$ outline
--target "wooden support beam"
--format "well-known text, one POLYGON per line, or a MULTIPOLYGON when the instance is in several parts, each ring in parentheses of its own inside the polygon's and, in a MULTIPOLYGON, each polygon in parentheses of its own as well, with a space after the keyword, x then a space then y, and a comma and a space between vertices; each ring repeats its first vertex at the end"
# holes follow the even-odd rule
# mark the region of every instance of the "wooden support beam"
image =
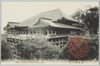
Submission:
POLYGON ((46 29, 47 31, 47 35, 49 35, 49 31, 50 30, 46 29))
POLYGON ((55 36, 57 34, 55 30, 54 33, 55 31, 55 36))
POLYGON ((36 30, 36 37, 37 35, 37 28, 36 30))

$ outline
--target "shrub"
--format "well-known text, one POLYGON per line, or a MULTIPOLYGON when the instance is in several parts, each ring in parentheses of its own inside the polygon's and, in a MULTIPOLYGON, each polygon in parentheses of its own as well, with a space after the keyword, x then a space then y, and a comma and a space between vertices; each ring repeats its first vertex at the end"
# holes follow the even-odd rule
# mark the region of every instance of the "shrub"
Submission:
POLYGON ((95 42, 99 40, 93 41, 95 40, 89 40, 91 41, 92 42, 88 42, 89 41, 88 39, 87 41, 88 43, 87 43, 89 47, 89 52, 86 54, 87 55, 82 58, 78 58, 80 59, 75 58, 72 54, 69 53, 67 45, 66 47, 63 51, 59 56, 59 59, 67 60, 65 59, 72 60, 91 60, 95 59, 98 60, 99 55, 98 57, 99 49, 98 51, 99 45, 99 44, 95 42))
POLYGON ((35 38, 36 39, 26 40, 19 44, 17 44, 16 48, 18 49, 19 55, 21 59, 38 59, 36 60, 42 59, 46 59, 44 60, 51 59, 57 59, 59 55, 59 51, 56 46, 53 45, 45 39, 35 38))
POLYGON ((11 55, 10 44, 8 44, 6 40, 6 36, 2 35, 1 38, 1 58, 2 60, 6 60, 11 58, 11 55))

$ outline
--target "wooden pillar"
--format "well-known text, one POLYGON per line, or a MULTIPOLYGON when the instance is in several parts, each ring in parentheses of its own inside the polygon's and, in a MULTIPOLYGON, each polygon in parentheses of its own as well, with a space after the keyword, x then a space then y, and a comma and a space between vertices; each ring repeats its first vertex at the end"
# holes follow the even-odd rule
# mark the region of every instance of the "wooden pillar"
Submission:
POLYGON ((37 27, 37 35, 39 35, 39 29, 37 27))
POLYGON ((14 36, 16 34, 16 30, 14 28, 14 36))
POLYGON ((56 31, 54 31, 55 33, 56 36, 56 31))
POLYGON ((23 34, 23 30, 21 30, 21 34, 23 34))
POLYGON ((49 35, 49 31, 50 30, 46 29, 47 31, 47 35, 49 35))
POLYGON ((53 31, 51 29, 51 35, 53 35, 53 31))
POLYGON ((16 28, 16 36, 18 34, 18 30, 16 28))
POLYGON ((27 32, 27 36, 28 34, 28 28, 26 30, 27 32))
POLYGON ((27 29, 25 27, 25 34, 27 34, 27 29))
POLYGON ((18 28, 18 33, 20 36, 20 30, 18 28))
POLYGON ((63 35, 66 35, 66 33, 65 29, 64 32, 65 34, 63 35))
POLYGON ((39 29, 39 35, 41 35, 41 29, 39 29))
POLYGON ((55 32, 53 31, 55 30, 52 30, 52 34, 53 36, 55 32))
POLYGON ((67 33, 65 29, 65 31, 65 36, 67 33))
POLYGON ((36 31, 37 31, 35 27, 34 32, 35 30, 35 37, 36 35, 36 31))
POLYGON ((41 29, 39 29, 38 32, 39 36, 41 33, 41 29))
POLYGON ((58 39, 59 41, 59 47, 60 45, 60 41, 61 43, 60 39, 58 39))
POLYGON ((58 36, 58 31, 56 31, 56 35, 58 36))
POLYGON ((31 34, 33 34, 33 28, 31 28, 31 34))
POLYGON ((28 34, 28 28, 26 30, 27 32, 27 36, 28 34))
POLYGON ((25 29, 23 29, 23 34, 25 34, 25 29))
POLYGON ((33 29, 31 27, 31 34, 33 34, 33 29))
POLYGON ((41 35, 43 35, 43 30, 41 28, 41 35))
POLYGON ((24 29, 22 29, 22 34, 24 34, 24 29))
POLYGON ((14 35, 16 35, 16 29, 14 29, 14 35))
POLYGON ((29 27, 27 30, 27 34, 29 34, 29 27))
POLYGON ((41 29, 39 29, 39 35, 41 35, 41 29))
POLYGON ((29 34, 31 34, 31 30, 32 30, 30 27, 29 34))
POLYGON ((22 31, 20 28, 20 33, 21 35, 22 31))
POLYGON ((47 29, 48 31, 48 35, 50 35, 49 30, 51 33, 51 30, 47 29))
POLYGON ((61 32, 63 37, 63 30, 61 32))
POLYGON ((22 28, 21 30, 21 35, 22 33, 22 28))
POLYGON ((56 38, 54 43, 56 44, 56 38))
POLYGON ((51 39, 50 41, 52 44, 53 40, 53 39, 51 39))
POLYGON ((36 29, 36 37, 37 35, 37 27, 36 29))
POLYGON ((29 34, 31 34, 32 30, 32 28, 30 28, 29 34))
POLYGON ((37 27, 37 35, 39 35, 39 29, 37 27))
POLYGON ((41 34, 43 37, 44 33, 44 30, 42 28, 41 30, 41 34))

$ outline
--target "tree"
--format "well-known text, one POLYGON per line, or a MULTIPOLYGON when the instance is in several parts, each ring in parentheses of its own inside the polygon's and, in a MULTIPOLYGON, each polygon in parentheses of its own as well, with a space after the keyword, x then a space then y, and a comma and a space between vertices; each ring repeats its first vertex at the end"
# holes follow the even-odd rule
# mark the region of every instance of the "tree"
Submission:
POLYGON ((78 19, 79 23, 80 21, 79 26, 83 28, 85 26, 87 26, 91 34, 93 34, 91 33, 97 34, 99 26, 99 8, 95 6, 96 7, 89 7, 89 8, 84 10, 80 10, 76 12, 72 15, 73 18, 78 19))
POLYGON ((2 35, 1 38, 2 36, 1 41, 1 59, 4 60, 11 59, 11 49, 9 48, 11 48, 9 43, 7 43, 6 38, 6 36, 2 35))
POLYGON ((74 58, 76 57, 71 54, 70 53, 67 45, 66 47, 65 47, 63 51, 59 56, 59 59, 67 60, 66 59, 74 61, 72 60, 83 60, 81 61, 86 60, 91 60, 95 59, 98 60, 99 58, 99 52, 98 48, 99 44, 95 42, 98 40, 91 40, 91 43, 90 41, 89 43, 90 39, 85 39, 87 40, 88 48, 89 46, 89 51, 84 57, 80 58, 74 58), (94 42, 96 43, 93 43, 94 42))
POLYGON ((47 59, 45 60, 51 59, 55 59, 56 57, 56 60, 59 55, 59 51, 57 47, 57 46, 52 45, 52 44, 45 39, 43 38, 44 39, 34 38, 36 39, 26 40, 22 42, 24 43, 17 44, 16 48, 17 48, 20 55, 19 55, 21 59, 38 59, 36 60, 43 59, 47 59))

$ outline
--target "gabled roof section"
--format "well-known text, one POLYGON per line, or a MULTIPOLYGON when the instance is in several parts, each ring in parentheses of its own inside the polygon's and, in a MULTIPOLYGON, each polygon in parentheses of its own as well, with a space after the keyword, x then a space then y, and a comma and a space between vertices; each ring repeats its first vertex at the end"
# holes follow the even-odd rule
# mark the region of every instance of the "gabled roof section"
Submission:
POLYGON ((38 20, 41 18, 45 18, 53 20, 51 21, 56 21, 63 18, 64 16, 64 18, 73 22, 77 22, 75 23, 79 22, 70 16, 68 15, 67 15, 59 9, 56 9, 54 10, 43 12, 37 15, 27 19, 21 22, 22 23, 18 26, 31 26, 38 22, 38 20))
POLYGON ((59 9, 55 9, 57 10, 53 10, 45 12, 40 13, 40 16, 43 18, 48 18, 52 20, 53 21, 57 21, 57 20, 62 18, 63 16, 61 14, 59 9))
POLYGON ((38 23, 39 18, 40 20, 40 15, 38 13, 38 15, 31 17, 21 22, 19 26, 31 26, 34 25, 37 21, 38 23))
POLYGON ((7 26, 5 27, 16 27, 14 26, 21 24, 18 22, 8 22, 7 26))
POLYGON ((50 20, 42 19, 34 25, 31 27, 48 27, 46 26, 52 27, 61 28, 74 29, 82 29, 80 28, 69 25, 67 25, 59 23, 54 23, 50 20))
POLYGON ((6 29, 12 28, 16 28, 14 27, 20 24, 19 22, 8 22, 6 27, 4 27, 4 31, 6 29))
POLYGON ((64 17, 68 20, 75 22, 77 22, 79 21, 75 19, 65 13, 60 10, 61 13, 63 17, 64 17))

